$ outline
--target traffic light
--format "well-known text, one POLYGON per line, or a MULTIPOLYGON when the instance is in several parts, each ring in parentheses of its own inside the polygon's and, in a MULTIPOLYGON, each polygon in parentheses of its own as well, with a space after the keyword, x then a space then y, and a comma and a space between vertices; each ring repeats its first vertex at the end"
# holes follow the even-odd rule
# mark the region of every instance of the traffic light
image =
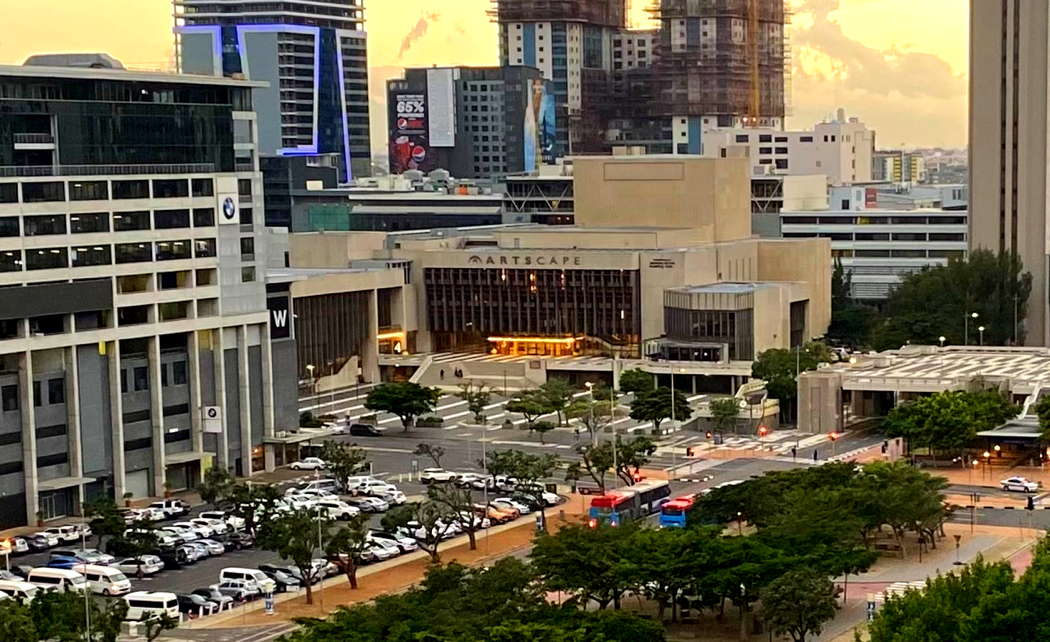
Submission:
POLYGON ((768 430, 766 426, 762 425, 758 427, 758 433, 760 437, 764 437, 768 432, 768 430))
POLYGON ((707 431, 706 433, 706 437, 708 440, 712 439, 713 435, 714 434, 710 431, 707 431))

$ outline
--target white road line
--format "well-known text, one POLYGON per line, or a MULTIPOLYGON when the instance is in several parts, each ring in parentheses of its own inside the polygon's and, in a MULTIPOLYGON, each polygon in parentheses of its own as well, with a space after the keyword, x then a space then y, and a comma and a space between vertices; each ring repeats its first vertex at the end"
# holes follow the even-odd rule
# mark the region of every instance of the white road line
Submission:
POLYGON ((360 449, 365 451, 374 452, 397 453, 411 453, 414 451, 409 449, 391 448, 375 447, 361 446, 360 449))

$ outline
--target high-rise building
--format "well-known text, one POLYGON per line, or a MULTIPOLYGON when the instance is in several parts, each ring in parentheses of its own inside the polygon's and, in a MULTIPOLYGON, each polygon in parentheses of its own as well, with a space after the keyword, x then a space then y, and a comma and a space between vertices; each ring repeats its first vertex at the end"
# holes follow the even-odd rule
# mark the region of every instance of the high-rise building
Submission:
POLYGON ((264 468, 263 439, 297 422, 295 377, 283 381, 280 372, 294 373, 295 351, 288 334, 272 342, 264 283, 265 259, 262 243, 262 179, 256 165, 239 162, 240 151, 254 152, 256 122, 251 103, 252 90, 262 85, 228 78, 32 65, 0 69, 0 313, 0 528, 78 513, 82 502, 104 495, 146 497, 195 486, 211 461, 242 475, 264 468))
POLYGON ((970 46, 969 175, 970 193, 969 222, 971 247, 1017 253, 1034 278, 1025 321, 1025 342, 1030 345, 1048 345, 1048 282, 1047 217, 1048 21, 1048 3, 1019 0, 974 0, 970 7, 970 46))
POLYGON ((879 180, 897 183, 921 183, 927 180, 925 160, 921 153, 913 152, 908 152, 901 150, 879 150, 874 153, 872 168, 872 180, 879 180))
POLYGON ((278 3, 267 0, 244 0, 234 3, 211 0, 174 0, 176 12, 177 56, 180 70, 185 73, 233 76, 267 81, 270 86, 253 90, 253 99, 259 119, 258 153, 288 155, 339 154, 342 182, 349 182, 352 178, 371 175, 367 55, 363 0, 289 0, 278 3))
POLYGON ((553 163, 556 155, 556 106, 551 82, 544 79, 537 68, 517 65, 500 67, 466 67, 405 69, 404 78, 387 82, 389 131, 390 171, 396 175, 413 168, 426 172, 439 168, 447 169, 456 178, 499 179, 509 174, 536 170, 542 163, 553 163))

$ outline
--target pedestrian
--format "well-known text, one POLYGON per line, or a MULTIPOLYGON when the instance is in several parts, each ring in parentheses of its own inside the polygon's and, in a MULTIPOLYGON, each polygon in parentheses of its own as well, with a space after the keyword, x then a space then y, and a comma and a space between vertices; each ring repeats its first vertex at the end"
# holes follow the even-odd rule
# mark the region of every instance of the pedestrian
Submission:
POLYGON ((818 453, 816 449, 813 452, 813 461, 816 462, 818 461, 818 453))
POLYGON ((797 459, 797 449, 796 445, 791 447, 791 452, 793 460, 797 459))
POLYGON ((439 372, 439 378, 442 380, 444 380, 445 373, 444 369, 441 369, 439 372))

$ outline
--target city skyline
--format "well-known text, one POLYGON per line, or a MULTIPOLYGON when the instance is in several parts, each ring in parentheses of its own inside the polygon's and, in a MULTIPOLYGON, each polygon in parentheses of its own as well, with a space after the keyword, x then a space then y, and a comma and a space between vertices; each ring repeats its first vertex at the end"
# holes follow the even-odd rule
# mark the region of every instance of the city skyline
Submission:
MULTIPOLYGON (((841 106, 876 130, 878 147, 966 146, 968 16, 965 6, 946 0, 935 0, 917 5, 899 0, 793 0, 794 15, 792 28, 793 64, 789 128, 804 128, 832 115, 841 106), (901 21, 897 18, 905 9, 915 20, 901 21), (941 26, 935 33, 926 28, 933 20, 941 26)), ((31 53, 105 51, 132 67, 173 69, 173 41, 170 3, 143 3, 139 0, 111 0, 105 3, 44 0, 31 9, 14 7, 13 0, 0 0, 13 23, 0 47, 0 62, 19 65, 31 53), (89 21, 98 25, 91 31, 72 28, 89 21), (135 28, 128 28, 127 15, 135 15, 135 28)), ((498 65, 496 28, 487 14, 488 0, 460 0, 457 10, 434 8, 422 0, 408 0, 395 4, 365 4, 369 39, 370 81, 373 150, 385 153, 385 83, 408 67, 440 65, 498 65)), ((643 2, 636 0, 632 17, 636 26, 644 26, 643 2)))

